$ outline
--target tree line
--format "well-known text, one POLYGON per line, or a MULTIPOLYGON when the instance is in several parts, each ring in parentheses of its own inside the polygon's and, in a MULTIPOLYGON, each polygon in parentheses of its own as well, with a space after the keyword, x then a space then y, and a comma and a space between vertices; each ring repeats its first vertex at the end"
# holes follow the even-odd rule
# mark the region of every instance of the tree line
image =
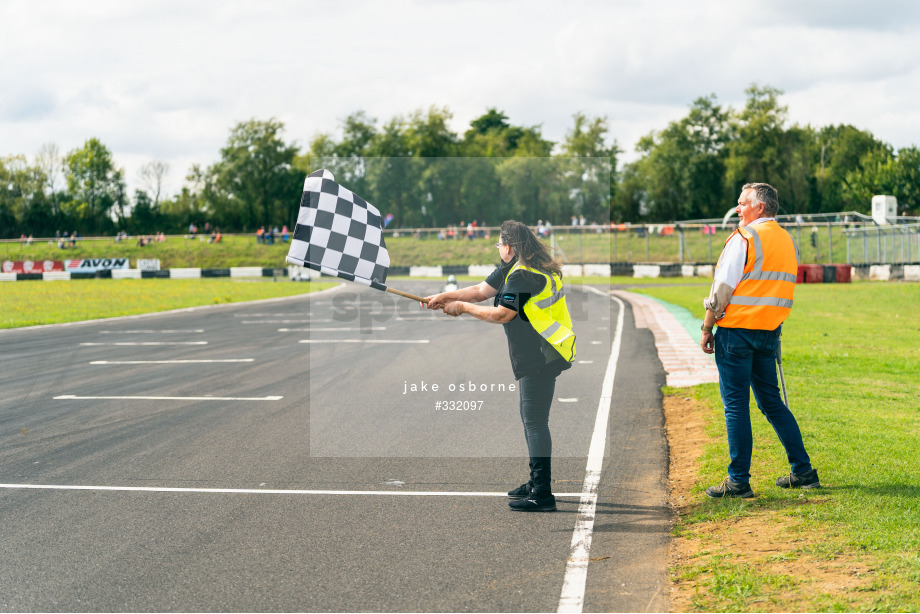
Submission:
POLYGON ((474 219, 491 226, 511 217, 535 224, 539 218, 560 226, 582 216, 589 222, 658 222, 721 217, 735 200, 743 182, 764 180, 779 188, 782 213, 817 213, 851 210, 869 213, 873 194, 895 194, 902 210, 916 210, 920 204, 920 149, 914 146, 896 150, 870 133, 846 124, 817 127, 790 124, 787 107, 780 104, 781 90, 753 85, 746 90, 746 101, 742 109, 722 106, 713 94, 695 100, 684 117, 639 139, 636 161, 617 165, 621 150, 610 137, 608 119, 577 113, 561 143, 545 139, 540 126, 515 126, 504 113, 494 108, 472 121, 462 136, 450 130, 451 112, 446 108, 422 109, 381 123, 360 110, 343 119, 340 137, 320 132, 303 148, 284 139, 284 124, 276 119, 241 121, 233 127, 217 162, 208 166, 192 165, 178 194, 165 195, 162 188, 170 166, 155 159, 141 168, 135 193, 129 195, 123 170, 117 166, 110 150, 95 137, 63 155, 54 144, 45 144, 30 162, 25 155, 0 156, 0 235, 5 239, 25 235, 52 236, 58 229, 85 235, 164 232, 181 233, 191 224, 209 223, 225 232, 249 232, 263 225, 294 225, 305 175, 320 167, 332 170, 338 180, 377 206, 396 228, 440 227, 474 219))

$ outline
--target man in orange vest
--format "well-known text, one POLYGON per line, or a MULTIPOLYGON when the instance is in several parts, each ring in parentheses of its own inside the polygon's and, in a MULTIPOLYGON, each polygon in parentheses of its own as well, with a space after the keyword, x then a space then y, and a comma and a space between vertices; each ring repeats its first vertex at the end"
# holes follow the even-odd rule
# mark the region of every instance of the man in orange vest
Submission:
POLYGON ((796 419, 782 400, 778 385, 775 360, 783 321, 787 318, 792 307, 798 262, 798 250, 792 238, 774 219, 778 209, 778 195, 775 188, 766 183, 750 183, 743 186, 736 210, 741 218, 738 229, 727 240, 718 262, 710 295, 704 301, 705 313, 700 344, 704 352, 715 355, 726 421, 730 460, 727 478, 720 484, 706 489, 708 497, 755 497, 749 483, 753 442, 750 418, 750 389, 753 388, 758 407, 772 425, 785 449, 791 468, 790 473, 775 480, 778 487, 818 488, 820 484, 817 472, 811 465, 796 419), (719 324, 716 333, 712 332, 714 324, 719 324))

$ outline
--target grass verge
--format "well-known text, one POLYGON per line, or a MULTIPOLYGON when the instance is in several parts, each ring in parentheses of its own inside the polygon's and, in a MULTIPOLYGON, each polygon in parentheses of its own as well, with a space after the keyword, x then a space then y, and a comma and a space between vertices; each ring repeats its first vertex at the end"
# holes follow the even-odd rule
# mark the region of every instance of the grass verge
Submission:
MULTIPOLYGON (((698 450, 672 460, 672 480, 683 471, 693 476, 671 489, 677 515, 671 572, 673 609, 699 611, 920 611, 920 465, 915 461, 920 420, 916 389, 920 378, 920 285, 860 282, 850 285, 798 286, 794 311, 784 327, 783 354, 790 404, 824 488, 815 491, 781 490, 772 483, 789 469, 781 446, 767 421, 753 417, 754 449, 751 483, 758 497, 752 500, 709 500, 702 491, 724 478, 728 457, 718 385, 709 384, 681 390, 667 389, 666 408, 679 401, 697 408, 669 421, 668 436, 678 440, 694 438, 692 424, 697 421, 698 450)), ((633 290, 685 307, 701 318, 704 289, 679 287, 648 287, 633 290)))
POLYGON ((339 282, 275 282, 259 279, 248 280, 212 279, 171 280, 151 279, 133 280, 88 279, 80 280, 46 282, 42 281, 4 282, 0 286, 0 329, 86 320, 156 312, 195 306, 240 302, 303 294, 333 286, 339 282))
MULTIPOLYGON (((78 241, 77 248, 61 250, 46 241, 25 245, 15 241, 0 243, 0 259, 23 260, 118 257, 141 258, 160 258, 163 268, 182 267, 221 268, 233 266, 282 266, 289 245, 279 241, 272 245, 257 244, 254 235, 225 235, 220 244, 209 244, 206 237, 169 237, 165 243, 155 243, 142 248, 137 246, 136 239, 115 243, 114 238, 78 241)), ((572 233, 560 228, 555 234, 555 243, 564 262, 583 262, 714 262, 732 229, 718 229, 716 234, 702 234, 698 228, 686 230, 682 249, 678 233, 667 235, 646 235, 636 231, 608 233, 580 232, 572 233)), ((385 239, 394 266, 486 264, 497 260, 496 235, 473 239, 439 240, 432 236, 413 237, 411 232, 402 232, 399 236, 387 235, 385 239)), ((818 248, 810 244, 810 228, 792 226, 788 229, 796 239, 803 263, 841 262, 844 255, 850 253, 850 246, 841 227, 833 231, 833 249, 829 249, 826 232, 818 234, 818 248)), ((852 245, 855 262, 863 258, 863 245, 852 245)), ((875 242, 869 244, 869 254, 875 254, 875 242)))

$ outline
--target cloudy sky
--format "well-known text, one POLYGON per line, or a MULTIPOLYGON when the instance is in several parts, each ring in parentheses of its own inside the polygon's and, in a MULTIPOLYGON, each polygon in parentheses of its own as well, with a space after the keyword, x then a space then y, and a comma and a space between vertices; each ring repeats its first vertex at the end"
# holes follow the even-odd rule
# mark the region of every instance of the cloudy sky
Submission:
POLYGON ((305 146, 317 132, 338 133, 343 117, 360 109, 381 121, 431 105, 446 106, 454 113, 453 130, 463 133, 470 121, 494 105, 518 125, 541 125, 546 138, 561 141, 578 111, 609 118, 611 133, 631 160, 636 139, 684 115, 693 99, 713 92, 722 104, 742 107, 745 88, 753 82, 782 89, 792 122, 816 124, 848 123, 869 131, 897 148, 920 143, 920 2, 879 0, 642 1, 398 0, 381 1, 91 0, 0 0, 0 155, 34 155, 44 143, 55 142, 63 154, 95 136, 111 149, 131 185, 137 185, 137 168, 154 159, 171 163, 168 192, 178 191, 190 164, 215 162, 234 122, 277 117, 286 124, 286 138, 305 146))

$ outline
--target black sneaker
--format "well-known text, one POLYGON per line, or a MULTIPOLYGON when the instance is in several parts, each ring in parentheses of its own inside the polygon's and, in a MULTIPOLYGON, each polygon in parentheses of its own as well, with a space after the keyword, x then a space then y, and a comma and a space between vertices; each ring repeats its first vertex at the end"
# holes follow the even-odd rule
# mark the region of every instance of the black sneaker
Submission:
POLYGON ((514 489, 510 490, 507 494, 509 498, 516 499, 524 498, 529 496, 532 491, 532 485, 528 482, 514 489))
POLYGON ((753 498, 755 495, 750 487, 749 483, 736 483, 727 477, 720 485, 708 487, 705 492, 707 496, 711 498, 735 497, 746 498, 753 498))
POLYGON ((509 501, 509 506, 512 511, 533 512, 547 512, 556 511, 556 504, 554 495, 550 494, 545 496, 539 496, 532 494, 525 498, 509 501))
POLYGON ((800 474, 796 474, 792 473, 782 476, 776 480, 776 485, 782 488, 804 488, 808 489, 821 487, 816 469, 812 468, 810 471, 800 474))

